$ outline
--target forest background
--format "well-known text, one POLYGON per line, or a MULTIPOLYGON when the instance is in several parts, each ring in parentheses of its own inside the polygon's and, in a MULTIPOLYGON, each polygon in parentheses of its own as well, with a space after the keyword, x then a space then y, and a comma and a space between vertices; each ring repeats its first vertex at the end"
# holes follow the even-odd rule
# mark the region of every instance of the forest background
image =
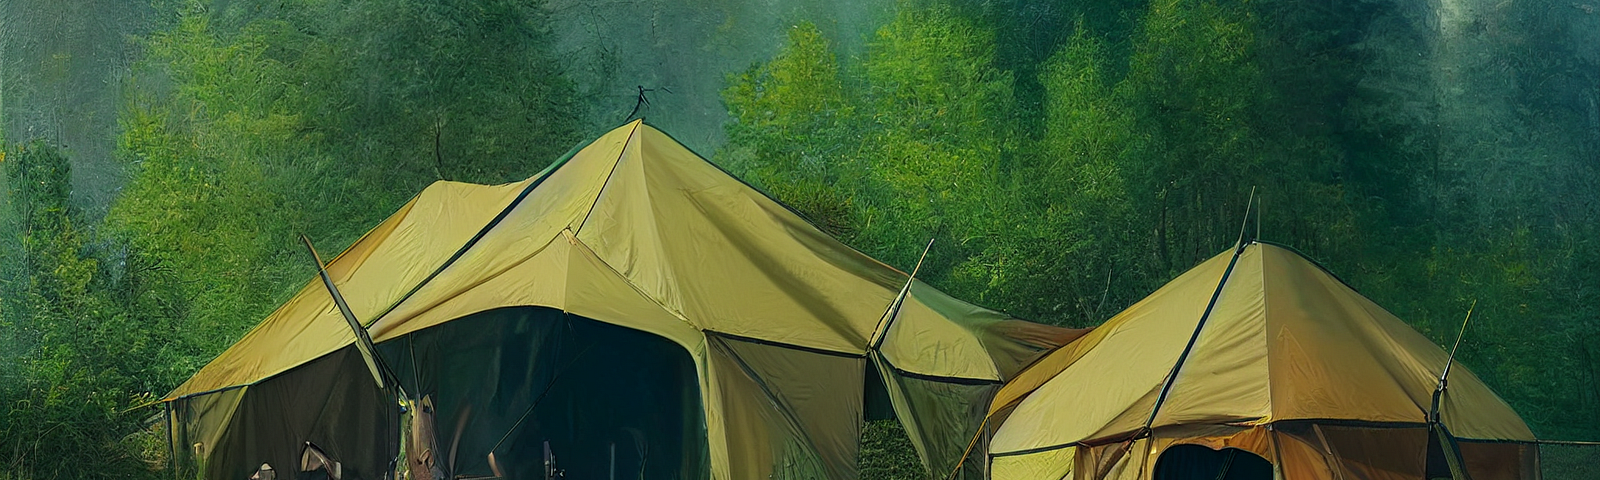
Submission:
MULTIPOLYGON (((640 87, 657 88, 643 114, 709 158, 793 207, 833 235, 879 259, 908 270, 929 237, 937 240, 921 277, 954 295, 1031 320, 1066 326, 1093 326, 1234 241, 1252 189, 1261 200, 1260 236, 1304 252, 1438 343, 1451 343, 1470 303, 1478 304, 1459 356, 1547 438, 1600 439, 1600 17, 1587 3, 1395 0, 797 1, 766 4, 499 0, 157 0, 153 3, 20 0, 0 6, 0 121, 4 143, 0 251, 0 479, 159 477, 165 447, 146 403, 184 380, 314 276, 295 235, 305 233, 336 252, 436 179, 494 183, 525 179, 575 144, 624 121, 640 87)), ((908 445, 892 422, 875 422, 864 433, 865 478, 920 478, 908 445)))

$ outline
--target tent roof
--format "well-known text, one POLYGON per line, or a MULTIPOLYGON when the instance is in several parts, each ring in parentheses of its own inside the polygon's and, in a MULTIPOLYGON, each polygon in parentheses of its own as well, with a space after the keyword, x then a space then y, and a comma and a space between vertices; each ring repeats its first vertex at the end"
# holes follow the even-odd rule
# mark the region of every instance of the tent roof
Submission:
MULTIPOLYGON (((702 347, 706 332, 846 355, 863 355, 884 311, 906 280, 906 275, 828 237, 798 215, 706 161, 654 127, 636 121, 605 134, 533 178, 518 183, 490 186, 437 181, 329 263, 328 270, 350 307, 379 343, 476 312, 507 306, 546 306, 659 334, 693 350, 702 347)), ((919 375, 998 381, 1011 376, 1043 347, 1073 332, 1030 324, 959 301, 917 282, 880 349, 895 367, 919 375)), ((171 399, 259 382, 350 344, 354 338, 319 281, 312 281, 239 341, 165 398, 171 399)))
MULTIPOLYGON (((1426 423, 1432 395, 1448 353, 1308 259, 1290 250, 1269 244, 1253 243, 1246 245, 1230 273, 1231 249, 1193 268, 1080 339, 1049 354, 1004 387, 993 402, 991 414, 1015 406, 993 437, 991 453, 1024 452, 1132 434, 1145 425, 1167 376, 1185 348, 1220 280, 1226 279, 1217 302, 1151 427, 1216 424, 1261 425, 1284 420, 1312 420, 1377 425, 1426 423)), ((1444 423, 1455 436, 1472 439, 1530 441, 1535 437, 1515 412, 1465 367, 1455 366, 1441 408, 1444 423)))

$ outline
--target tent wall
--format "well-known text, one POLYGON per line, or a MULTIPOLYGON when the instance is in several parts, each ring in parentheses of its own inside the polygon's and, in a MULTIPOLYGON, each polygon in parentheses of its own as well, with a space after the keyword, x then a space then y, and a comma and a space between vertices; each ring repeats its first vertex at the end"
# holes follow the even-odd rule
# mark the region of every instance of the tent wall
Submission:
POLYGON ((717 472, 717 478, 836 479, 857 479, 857 454, 863 410, 865 358, 820 352, 711 335, 708 353, 713 392, 727 454, 724 471, 717 472))
POLYGON ((438 465, 450 476, 494 476, 487 457, 492 450, 499 470, 511 478, 539 478, 546 441, 569 478, 608 478, 614 466, 617 478, 669 478, 704 478, 707 474, 705 432, 695 364, 682 347, 655 335, 579 317, 548 308, 514 307, 479 313, 379 344, 380 353, 392 362, 398 379, 412 397, 430 396, 434 406, 438 465))
POLYGON ((345 479, 381 479, 398 452, 398 410, 375 385, 356 350, 348 347, 252 386, 174 400, 174 444, 181 471, 200 471, 207 479, 246 479, 264 463, 271 465, 282 476, 296 471, 306 442, 311 442, 342 464, 345 479))
MULTIPOLYGON (((874 355, 876 369, 883 377, 898 418, 905 427, 908 436, 931 472, 941 473, 952 472, 967 452, 972 438, 978 432, 989 402, 1000 387, 1000 382, 920 376, 896 369, 880 356, 874 355)), ((982 472, 966 471, 965 476, 982 472)))
POLYGON ((212 393, 184 398, 169 402, 170 414, 168 424, 171 453, 178 478, 195 478, 200 476, 199 471, 209 453, 215 449, 243 395, 245 388, 235 388, 212 393))

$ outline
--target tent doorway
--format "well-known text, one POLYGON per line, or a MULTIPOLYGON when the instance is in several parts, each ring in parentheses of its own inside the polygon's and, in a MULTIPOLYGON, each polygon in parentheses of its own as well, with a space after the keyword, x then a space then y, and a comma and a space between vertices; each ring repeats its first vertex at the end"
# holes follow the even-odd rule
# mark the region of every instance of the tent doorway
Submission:
POLYGON ((684 348, 659 336, 580 317, 549 308, 515 307, 479 313, 378 345, 408 393, 415 398, 430 397, 435 466, 449 477, 503 475, 510 478, 543 478, 547 446, 566 478, 618 479, 703 478, 708 463, 697 370, 684 348))
POLYGON ((1156 462, 1153 480, 1273 480, 1273 470, 1271 464, 1262 457, 1246 451, 1234 448, 1225 448, 1221 450, 1213 450, 1204 446, 1184 444, 1170 447, 1163 452, 1156 462))

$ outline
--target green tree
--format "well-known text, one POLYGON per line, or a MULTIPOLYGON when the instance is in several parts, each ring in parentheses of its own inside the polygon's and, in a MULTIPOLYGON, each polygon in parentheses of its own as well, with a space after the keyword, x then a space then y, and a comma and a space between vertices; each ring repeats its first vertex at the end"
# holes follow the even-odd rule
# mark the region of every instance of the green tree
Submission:
POLYGON ((1006 306, 1012 313, 1036 320, 1071 325, 1093 325, 1130 301, 1130 282, 1146 280, 1130 273, 1137 270, 1144 257, 1134 254, 1143 243, 1128 225, 1134 218, 1129 207, 1123 159, 1132 137, 1132 119, 1115 99, 1110 85, 1105 46, 1080 25, 1067 44, 1040 67, 1039 82, 1045 89, 1044 132, 1039 141, 1020 154, 1027 164, 1014 175, 1015 208, 1008 211, 1006 240, 976 258, 984 262, 1008 265, 1008 273, 990 283, 989 301, 1006 306))
POLYGON ((17 237, 4 240, 19 243, 21 256, 5 258, 13 281, 4 288, 4 306, 0 310, 0 356, 8 368, 7 376, 0 376, 0 404, 6 409, 0 425, 0 474, 31 478, 135 478, 151 475, 144 462, 156 436, 140 432, 146 412, 132 408, 150 399, 151 390, 170 384, 174 373, 166 362, 183 353, 183 344, 172 340, 172 312, 161 307, 166 300, 147 294, 138 278, 151 272, 127 269, 117 253, 125 251, 114 242, 98 241, 82 227, 80 215, 70 204, 70 163, 58 148, 37 141, 8 155, 4 173, 12 196, 9 203, 17 237))
POLYGON ((730 77, 722 96, 733 118, 726 128, 729 147, 717 151, 717 161, 793 207, 831 234, 849 239, 855 228, 854 196, 863 186, 865 167, 859 160, 862 139, 853 96, 847 92, 842 81, 839 64, 828 41, 814 24, 805 21, 790 28, 784 48, 772 60, 730 77))
POLYGON ((928 6, 902 5, 892 22, 879 29, 869 47, 863 67, 867 88, 863 103, 872 108, 864 156, 868 159, 878 201, 864 213, 867 238, 861 243, 878 257, 908 267, 915 262, 928 238, 943 238, 929 271, 937 277, 967 252, 981 251, 1003 231, 999 220, 1009 203, 1002 180, 1004 161, 1015 146, 1011 139, 1014 132, 1012 74, 995 67, 996 46, 992 30, 960 15, 946 5, 936 3, 928 6))
POLYGON ((113 206, 107 222, 152 262, 167 266, 183 283, 188 329, 209 352, 221 351, 312 275, 295 235, 305 232, 330 251, 353 240, 428 184, 441 179, 494 183, 520 179, 537 171, 574 143, 581 112, 573 111, 571 88, 550 56, 543 7, 536 2, 423 0, 305 1, 287 5, 259 5, 191 0, 176 8, 174 23, 145 39, 146 56, 123 120, 119 154, 130 164, 134 179, 113 206))

